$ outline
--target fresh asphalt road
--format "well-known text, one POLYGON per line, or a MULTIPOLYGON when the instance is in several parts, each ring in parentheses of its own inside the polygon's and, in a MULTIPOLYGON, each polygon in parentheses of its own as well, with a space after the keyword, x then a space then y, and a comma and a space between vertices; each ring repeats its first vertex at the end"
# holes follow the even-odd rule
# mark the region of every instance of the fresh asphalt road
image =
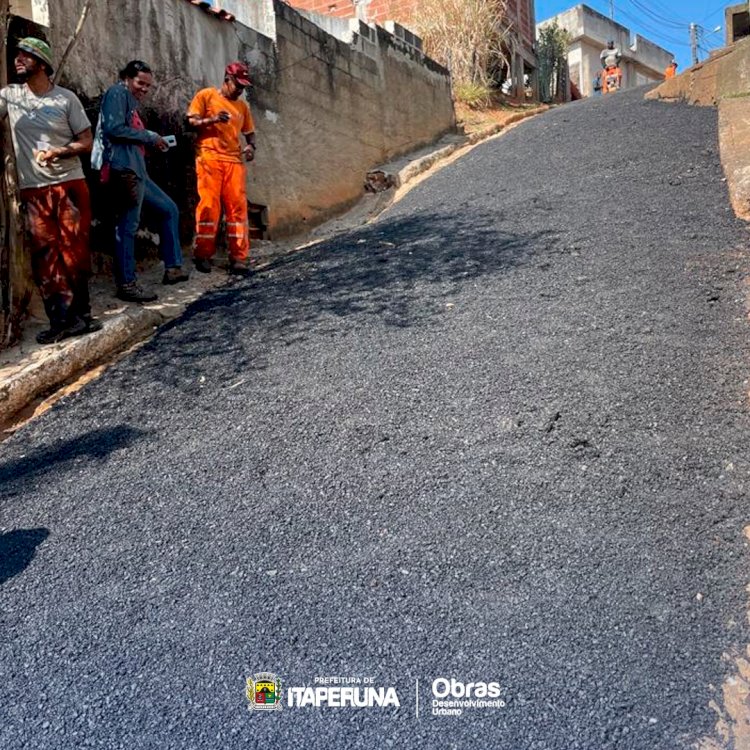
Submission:
POLYGON ((0 748, 486 748, 495 750, 710 747, 720 710, 730 717, 721 687, 738 672, 734 660, 750 642, 747 619, 750 554, 742 529, 749 523, 748 325, 744 304, 748 232, 731 212, 719 164, 715 110, 643 101, 640 91, 559 108, 486 143, 420 185, 374 224, 298 255, 252 279, 210 294, 144 347, 2 445, 0 560, 0 748), (280 713, 249 711, 245 679, 264 669, 278 674, 284 690, 330 676, 367 678, 398 693, 399 708, 283 707, 280 713), (432 716, 432 682, 437 678, 500 683, 505 708, 466 709, 461 716, 432 716))

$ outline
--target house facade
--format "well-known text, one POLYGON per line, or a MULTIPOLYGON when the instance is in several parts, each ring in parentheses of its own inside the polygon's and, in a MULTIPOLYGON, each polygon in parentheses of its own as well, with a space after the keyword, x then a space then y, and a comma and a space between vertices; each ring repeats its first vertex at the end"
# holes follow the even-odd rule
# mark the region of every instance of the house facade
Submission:
POLYGON ((739 4, 732 5, 725 8, 725 44, 728 46, 745 37, 750 36, 750 8, 747 1, 739 4))
POLYGON ((584 96, 591 96, 593 92, 593 80, 601 68, 600 55, 609 40, 613 40, 622 53, 623 88, 630 88, 663 80, 665 69, 674 57, 672 53, 638 34, 632 36, 629 29, 585 5, 581 4, 541 22, 539 28, 555 22, 570 33, 568 60, 570 79, 584 96))

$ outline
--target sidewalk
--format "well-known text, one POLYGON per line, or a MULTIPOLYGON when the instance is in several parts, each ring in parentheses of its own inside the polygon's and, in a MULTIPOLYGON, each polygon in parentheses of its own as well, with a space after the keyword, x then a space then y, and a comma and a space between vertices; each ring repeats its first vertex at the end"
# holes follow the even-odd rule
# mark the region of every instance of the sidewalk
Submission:
MULTIPOLYGON (((147 338, 161 325, 180 316, 189 305, 210 290, 235 281, 226 273, 226 259, 219 259, 211 275, 194 272, 191 261, 186 257, 185 267, 192 272, 188 283, 171 286, 161 285, 162 264, 139 272, 139 281, 158 293, 159 301, 145 305, 122 302, 114 297, 114 284, 109 277, 95 276, 91 281, 92 313, 104 323, 103 330, 53 345, 42 346, 36 343, 36 334, 47 327, 46 319, 32 317, 24 323, 22 339, 17 345, 0 353, 0 441, 31 418, 45 411, 60 397, 75 390, 97 374, 119 354, 147 338)), ((367 195, 350 211, 315 228, 307 235, 279 242, 255 241, 251 252, 260 271, 266 268, 276 259, 369 222, 420 181, 416 178, 457 158, 477 143, 499 133, 522 120, 547 110, 546 106, 511 114, 505 123, 493 125, 468 136, 449 134, 433 145, 371 171, 389 176, 389 182, 397 189, 367 195)))

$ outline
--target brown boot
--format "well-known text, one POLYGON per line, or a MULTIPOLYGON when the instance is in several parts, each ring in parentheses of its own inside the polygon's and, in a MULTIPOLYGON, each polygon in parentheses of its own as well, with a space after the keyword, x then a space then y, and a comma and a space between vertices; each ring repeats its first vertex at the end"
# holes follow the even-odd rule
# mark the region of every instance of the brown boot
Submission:
POLYGON ((167 285, 171 285, 181 283, 187 281, 189 278, 189 274, 180 266, 176 267, 166 268, 162 281, 162 284, 167 285))
POLYGON ((228 271, 230 275, 236 275, 245 277, 249 276, 255 271, 248 261, 230 260, 228 271))

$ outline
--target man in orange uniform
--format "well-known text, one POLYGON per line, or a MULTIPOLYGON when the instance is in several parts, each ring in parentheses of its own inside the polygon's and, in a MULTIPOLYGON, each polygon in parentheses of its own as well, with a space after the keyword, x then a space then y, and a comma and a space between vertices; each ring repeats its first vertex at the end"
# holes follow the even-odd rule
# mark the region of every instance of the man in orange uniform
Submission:
POLYGON ((677 68, 677 64, 675 60, 672 60, 668 67, 666 69, 664 75, 665 79, 675 78, 677 68))
POLYGON ((246 194, 246 172, 243 161, 253 161, 256 147, 253 119, 248 104, 241 98, 245 88, 251 86, 248 67, 243 62, 233 62, 226 67, 224 82, 220 89, 206 87, 196 94, 188 109, 189 123, 198 130, 196 167, 199 202, 196 212, 196 234, 194 256, 196 270, 208 274, 211 270, 211 260, 215 253, 216 237, 223 205, 227 230, 228 251, 230 256, 229 273, 247 276, 250 272, 247 199, 246 194), (246 143, 242 145, 240 135, 244 136, 246 143))

